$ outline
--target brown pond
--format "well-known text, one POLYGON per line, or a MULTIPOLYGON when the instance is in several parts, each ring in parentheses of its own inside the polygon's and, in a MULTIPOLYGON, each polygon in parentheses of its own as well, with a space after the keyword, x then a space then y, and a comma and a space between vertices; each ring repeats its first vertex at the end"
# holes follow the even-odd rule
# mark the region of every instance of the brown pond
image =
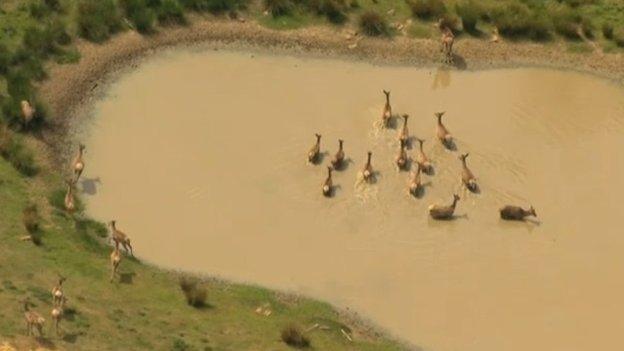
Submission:
POLYGON ((96 106, 86 128, 86 182, 82 182, 90 214, 104 221, 114 219, 131 237, 139 257, 162 266, 202 272, 230 279, 301 293, 354 309, 395 334, 430 351, 614 350, 624 347, 621 334, 624 329, 624 233, 622 229, 624 186, 624 90, 606 81, 577 73, 530 69, 464 72, 371 65, 362 63, 216 51, 178 51, 159 54, 115 82, 96 106), (381 130, 377 125, 383 104, 382 88, 391 89, 394 112, 410 114, 409 133, 427 139, 425 147, 436 166, 421 200, 407 195, 407 173, 396 171, 397 129, 381 130), (319 165, 308 165, 305 158, 317 132, 323 133, 322 150, 333 155, 342 137, 349 162, 348 169, 335 173, 336 195, 329 200, 320 194, 329 156, 319 165), (500 221, 497 209, 506 203, 535 206, 540 222, 512 223, 500 221), (437 222, 427 217, 428 204, 449 202, 456 191, 461 196, 455 221, 437 222), (448 151, 434 141, 435 111, 445 110, 445 123, 457 139, 458 152, 448 151), (470 194, 461 189, 459 152, 469 152, 468 164, 478 178, 482 193, 470 194), (373 151, 373 165, 379 173, 376 184, 366 185, 356 181, 368 149, 373 151))

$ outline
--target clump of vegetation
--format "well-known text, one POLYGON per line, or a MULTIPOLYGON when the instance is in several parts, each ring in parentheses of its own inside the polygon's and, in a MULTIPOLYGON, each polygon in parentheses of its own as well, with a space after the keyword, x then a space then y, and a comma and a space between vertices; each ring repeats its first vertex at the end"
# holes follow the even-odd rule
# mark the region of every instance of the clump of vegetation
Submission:
POLYGON ((447 12, 446 6, 442 0, 409 0, 408 4, 414 16, 423 19, 427 19, 436 18, 441 16, 447 12))
POLYGON ((572 7, 577 7, 586 5, 590 5, 596 3, 596 0, 557 0, 561 3, 567 4, 568 5, 572 7))
POLYGON ((551 27, 547 19, 543 15, 535 14, 524 4, 514 2, 509 4, 503 5, 493 8, 489 15, 492 21, 499 31, 501 35, 512 38, 519 38, 523 37, 535 40, 544 40, 549 38, 551 27))
POLYGON ((154 22, 156 17, 154 11, 147 6, 146 0, 120 0, 119 3, 124 12, 127 17, 132 23, 138 32, 143 33, 151 33, 153 30, 154 22))
POLYGON ((612 40, 616 43, 616 45, 620 47, 624 47, 624 28, 620 28, 619 30, 615 31, 614 31, 612 40))
POLYGON ((187 351, 191 350, 191 346, 184 340, 179 338, 176 338, 173 342, 172 350, 175 351, 187 351))
POLYGON ((550 15, 552 19, 555 31, 566 38, 576 40, 581 38, 581 32, 589 38, 593 37, 593 27, 590 21, 581 15, 578 11, 565 6, 561 6, 553 10, 550 15))
POLYGON ((265 7, 273 17, 277 17, 289 15, 294 11, 295 5, 291 0, 264 0, 264 5, 265 7))
POLYGON ((194 11, 201 12, 221 13, 226 12, 233 12, 241 9, 245 7, 248 1, 249 0, 180 0, 180 3, 185 7, 194 11))
POLYGON ((207 293, 207 289, 205 285, 203 285, 199 279, 187 276, 182 276, 179 281, 179 285, 185 296, 186 300, 189 305, 197 308, 206 306, 207 293))
POLYGON ((453 33, 457 33, 461 31, 462 29, 461 25, 462 23, 461 19, 456 15, 450 13, 446 13, 441 16, 440 20, 440 24, 442 27, 446 27, 450 29, 453 33))
POLYGON ((347 14, 346 13, 350 7, 350 3, 344 0, 316 0, 311 2, 312 6, 315 7, 316 13, 319 15, 325 16, 331 23, 339 24, 345 22, 347 18, 347 14))
POLYGON ((121 20, 116 6, 113 0, 79 0, 77 7, 77 21, 79 33, 82 37, 95 42, 102 42, 121 29, 121 20))
POLYGON ((456 13, 461 19, 463 26, 464 31, 474 34, 478 32, 477 28, 477 24, 482 15, 483 11, 478 3, 477 4, 474 0, 470 0, 465 2, 459 3, 456 4, 456 13))
POLYGON ((24 208, 22 215, 22 221, 26 230, 30 235, 38 231, 40 227, 40 221, 41 219, 38 210, 37 206, 35 204, 31 204, 24 208))
POLYGON ((35 162, 33 153, 23 145, 20 138, 17 136, 6 127, 0 127, 0 155, 10 163, 12 164, 15 169, 25 176, 32 176, 36 175, 38 168, 35 162))
POLYGON ((300 328, 294 325, 289 325, 282 330, 281 334, 281 338, 283 342, 290 346, 298 348, 304 348, 310 346, 310 342, 309 340, 300 329, 300 328))
POLYGON ((385 18, 377 12, 373 11, 367 11, 360 16, 359 25, 363 33, 369 36, 376 36, 389 35, 390 33, 389 27, 387 22, 385 18))
POLYGON ((602 24, 602 31, 604 38, 609 39, 609 40, 613 39, 614 32, 614 28, 612 23, 608 22, 606 22, 602 24))
POLYGON ((178 24, 176 25, 186 24, 187 22, 186 18, 184 14, 182 6, 175 0, 163 0, 159 5, 156 10, 157 18, 160 24, 167 25, 171 25, 178 24))

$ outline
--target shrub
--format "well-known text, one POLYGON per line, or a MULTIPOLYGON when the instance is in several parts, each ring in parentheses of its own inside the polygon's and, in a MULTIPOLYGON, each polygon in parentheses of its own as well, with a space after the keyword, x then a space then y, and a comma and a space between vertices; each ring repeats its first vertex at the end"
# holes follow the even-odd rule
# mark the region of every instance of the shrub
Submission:
POLYGON ((613 39, 614 32, 614 28, 612 23, 610 23, 606 22, 608 23, 603 23, 602 27, 602 31, 603 35, 605 38, 610 40, 613 39))
POLYGON ((33 154, 30 150, 26 149, 19 138, 8 129, 5 127, 0 129, 0 155, 13 165, 13 167, 25 176, 32 176, 36 174, 38 170, 34 160, 33 154))
POLYGON ((23 40, 23 45, 30 53, 42 58, 46 58, 51 55, 59 52, 54 35, 50 30, 40 28, 36 26, 31 26, 25 30, 23 40))
POLYGON ((582 16, 577 10, 562 6, 552 11, 551 15, 555 31, 559 34, 569 39, 580 39, 579 30, 582 30, 585 35, 590 38, 593 37, 593 27, 590 21, 582 16))
POLYGON ((452 32, 456 33, 461 31, 461 19, 456 15, 448 13, 446 13, 441 16, 440 21, 440 25, 447 28, 451 29, 452 32))
POLYGON ((40 218, 36 204, 30 204, 23 210, 22 215, 22 221, 24 226, 28 233, 32 234, 38 231, 40 223, 40 218))
POLYGON ((559 0, 560 3, 564 3, 572 7, 577 7, 585 5, 590 5, 595 3, 597 1, 595 0, 559 0))
POLYGON ((161 4, 157 7, 157 16, 159 23, 166 25, 179 24, 187 24, 186 18, 184 15, 182 6, 175 0, 163 0, 161 4))
POLYGON ((424 19, 436 18, 439 17, 447 11, 445 4, 442 0, 410 0, 408 4, 409 5, 414 16, 424 19))
POLYGON ((461 18, 464 30, 470 33, 476 33, 477 31, 476 25, 480 17, 482 12, 477 3, 471 0, 466 2, 456 4, 456 11, 457 15, 461 18))
POLYGON ((264 0, 264 4, 266 9, 270 12, 273 17, 278 17, 282 16, 289 15, 293 12, 295 5, 291 0, 264 0))
POLYGON ((369 36, 374 36, 389 35, 389 28, 386 19, 381 15, 377 12, 373 11, 364 12, 360 17, 359 25, 363 33, 369 36))
POLYGON ((115 3, 111 0, 79 0, 78 5, 78 18, 77 18, 79 34, 83 37, 91 41, 97 42, 101 42, 109 38, 111 34, 117 32, 121 27, 121 21, 115 3))
POLYGON ((620 28, 619 30, 613 32, 613 40, 616 44, 616 45, 620 47, 624 47, 624 28, 620 28))
POLYGON ((62 9, 62 5, 60 1, 61 0, 44 0, 45 5, 52 10, 57 11, 61 11, 62 9))
POLYGON ((221 13, 229 11, 235 11, 240 9, 244 7, 249 0, 180 0, 180 2, 183 6, 192 10, 200 12, 207 11, 214 13, 221 13))
POLYGON ((155 15, 153 10, 148 7, 145 0, 120 0, 119 4, 120 4, 124 12, 127 17, 133 24, 137 31, 141 33, 149 33, 153 31, 153 26, 155 19, 155 15))
POLYGON ((52 39, 56 43, 60 45, 68 45, 72 39, 70 35, 68 34, 65 23, 58 19, 54 19, 48 24, 47 29, 50 33, 52 39))
POLYGON ((198 279, 191 277, 186 276, 182 276, 179 281, 180 287, 184 294, 187 302, 190 306, 197 307, 201 307, 206 306, 207 292, 206 288, 198 279))
POLYGON ((8 48, 0 42, 0 75, 4 75, 8 73, 9 67, 12 61, 12 55, 8 48))
POLYGON ((536 40, 543 40, 548 38, 550 34, 550 25, 546 17, 540 14, 535 14, 525 5, 521 3, 511 3, 506 5, 502 5, 492 9, 490 16, 492 21, 498 29, 500 34, 511 38, 524 37, 536 40))
POLYGON ((347 17, 346 12, 349 8, 349 4, 347 4, 345 0, 321 0, 316 11, 318 14, 323 15, 332 23, 338 24, 346 22, 347 17))
POLYGON ((179 338, 176 338, 173 342, 172 351, 186 351, 191 350, 191 346, 184 340, 179 338))
POLYGON ((29 12, 32 17, 37 19, 41 19, 49 15, 51 11, 51 10, 47 5, 47 4, 40 0, 30 3, 30 4, 28 8, 29 12))
POLYGON ((310 342, 308 338, 304 335, 300 328, 294 325, 289 325, 282 330, 281 334, 281 338, 283 342, 290 346, 298 348, 304 348, 309 346, 310 342))

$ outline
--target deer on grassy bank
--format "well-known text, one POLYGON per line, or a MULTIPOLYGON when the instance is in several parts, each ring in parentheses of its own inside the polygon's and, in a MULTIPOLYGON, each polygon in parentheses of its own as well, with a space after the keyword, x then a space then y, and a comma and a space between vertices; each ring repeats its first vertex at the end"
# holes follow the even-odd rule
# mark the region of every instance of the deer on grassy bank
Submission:
POLYGON ((34 311, 30 310, 30 303, 27 299, 23 301, 24 315, 27 327, 27 336, 34 335, 34 329, 36 329, 41 337, 43 334, 43 327, 45 320, 40 314, 34 311))
POLYGON ((111 272, 110 282, 114 282, 113 281, 118 271, 119 266, 122 258, 119 248, 119 244, 117 243, 116 242, 113 250, 110 256, 111 272))
POLYGON ((437 26, 441 33, 441 50, 443 54, 443 62, 447 64, 452 64, 454 60, 453 53, 453 46, 455 37, 452 31, 449 27, 444 21, 445 20, 441 19, 437 22, 437 26))
POLYGON ((72 170, 74 174, 75 180, 74 178, 74 182, 77 182, 83 171, 85 166, 83 158, 85 147, 83 144, 79 144, 78 152, 73 161, 72 166, 72 170))
POLYGON ((66 280, 66 278, 60 275, 57 283, 51 290, 52 295, 53 305, 54 306, 58 305, 64 298, 64 294, 62 286, 63 284, 66 280))
POLYGON ((530 216, 537 217, 535 209, 531 205, 528 210, 525 210, 519 206, 507 205, 499 209, 500 217, 505 220, 512 220, 521 221, 525 219, 526 217, 530 216))
POLYGON ((112 240, 114 241, 115 245, 122 245, 125 251, 130 253, 133 257, 133 250, 130 238, 123 232, 116 228, 116 220, 111 220, 109 224, 110 225, 111 233, 112 240))
POLYGON ((429 206, 429 213, 431 217, 435 219, 446 220, 453 218, 456 205, 460 198, 458 195, 454 194, 453 197, 453 201, 451 205, 441 205, 433 204, 429 206))
POLYGON ((54 322, 54 326, 56 334, 59 335, 60 330, 59 329, 60 322, 63 317, 64 311, 64 306, 66 302, 67 299, 63 296, 58 304, 54 306, 51 312, 52 319, 54 322))
POLYGON ((30 103, 30 102, 26 100, 22 100, 20 104, 21 106, 22 119, 23 127, 27 128, 31 121, 33 120, 36 110, 30 103))
POLYGON ((66 211, 70 213, 74 212, 76 208, 75 199, 73 193, 73 188, 75 184, 74 181, 68 180, 66 180, 67 188, 66 194, 64 200, 64 204, 66 211))

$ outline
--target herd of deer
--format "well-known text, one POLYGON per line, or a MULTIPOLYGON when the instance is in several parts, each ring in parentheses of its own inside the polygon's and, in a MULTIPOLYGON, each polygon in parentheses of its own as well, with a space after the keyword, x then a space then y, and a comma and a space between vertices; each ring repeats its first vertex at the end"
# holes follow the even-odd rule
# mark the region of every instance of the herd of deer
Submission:
MULTIPOLYGON (((415 160, 417 168, 415 172, 411 172, 408 183, 408 190, 410 194, 418 197, 422 194, 423 186, 420 173, 433 174, 433 167, 431 159, 426 155, 423 148, 424 140, 416 138, 419 143, 419 149, 415 160)), ((399 152, 395 159, 396 166, 400 170, 409 170, 409 165, 406 144, 409 139, 408 122, 409 115, 403 114, 403 125, 398 134, 399 152)), ((332 197, 333 191, 332 170, 340 170, 345 159, 344 144, 343 140, 339 139, 339 148, 328 167, 327 177, 322 185, 322 194, 327 197, 332 197)), ((512 205, 507 205, 499 209, 499 216, 505 220, 523 220, 529 216, 536 216, 535 210, 532 206, 526 210, 521 207, 512 205)), ((448 205, 431 204, 428 208, 430 216, 435 219, 453 219, 457 203, 461 198, 454 193, 452 203, 448 205)), ((445 112, 436 112, 435 116, 437 120, 436 137, 447 150, 456 150, 452 135, 443 123, 442 118, 445 112)), ((479 191, 477 180, 467 164, 468 153, 458 155, 462 165, 461 180, 464 187, 473 193, 479 191)), ((307 154, 308 163, 318 164, 321 152, 321 135, 317 133, 315 142, 307 154)), ((390 92, 383 90, 385 97, 385 103, 382 113, 382 126, 387 128, 393 115, 390 100, 390 92)), ((368 151, 367 160, 360 174, 364 181, 369 182, 373 179, 374 174, 371 162, 372 152, 368 151)))
MULTIPOLYGON (((133 252, 130 238, 123 232, 116 227, 116 221, 112 219, 109 223, 111 234, 111 238, 114 244, 113 250, 110 256, 110 261, 111 273, 110 280, 112 283, 117 274, 122 257, 120 250, 120 246, 133 257, 133 252)), ((79 143, 78 151, 71 164, 72 178, 66 180, 67 188, 64 200, 65 210, 70 214, 76 211, 76 206, 74 192, 74 188, 83 172, 85 165, 83 157, 85 146, 79 143)), ((65 277, 59 275, 58 283, 52 288, 52 309, 51 314, 57 336, 60 332, 59 325, 64 314, 64 310, 67 299, 63 291, 62 286, 66 279, 65 277)), ((39 335, 43 335, 43 327, 45 323, 45 318, 35 311, 31 310, 31 302, 27 299, 23 300, 24 316, 26 322, 28 335, 34 335, 34 331, 37 330, 39 335)))

